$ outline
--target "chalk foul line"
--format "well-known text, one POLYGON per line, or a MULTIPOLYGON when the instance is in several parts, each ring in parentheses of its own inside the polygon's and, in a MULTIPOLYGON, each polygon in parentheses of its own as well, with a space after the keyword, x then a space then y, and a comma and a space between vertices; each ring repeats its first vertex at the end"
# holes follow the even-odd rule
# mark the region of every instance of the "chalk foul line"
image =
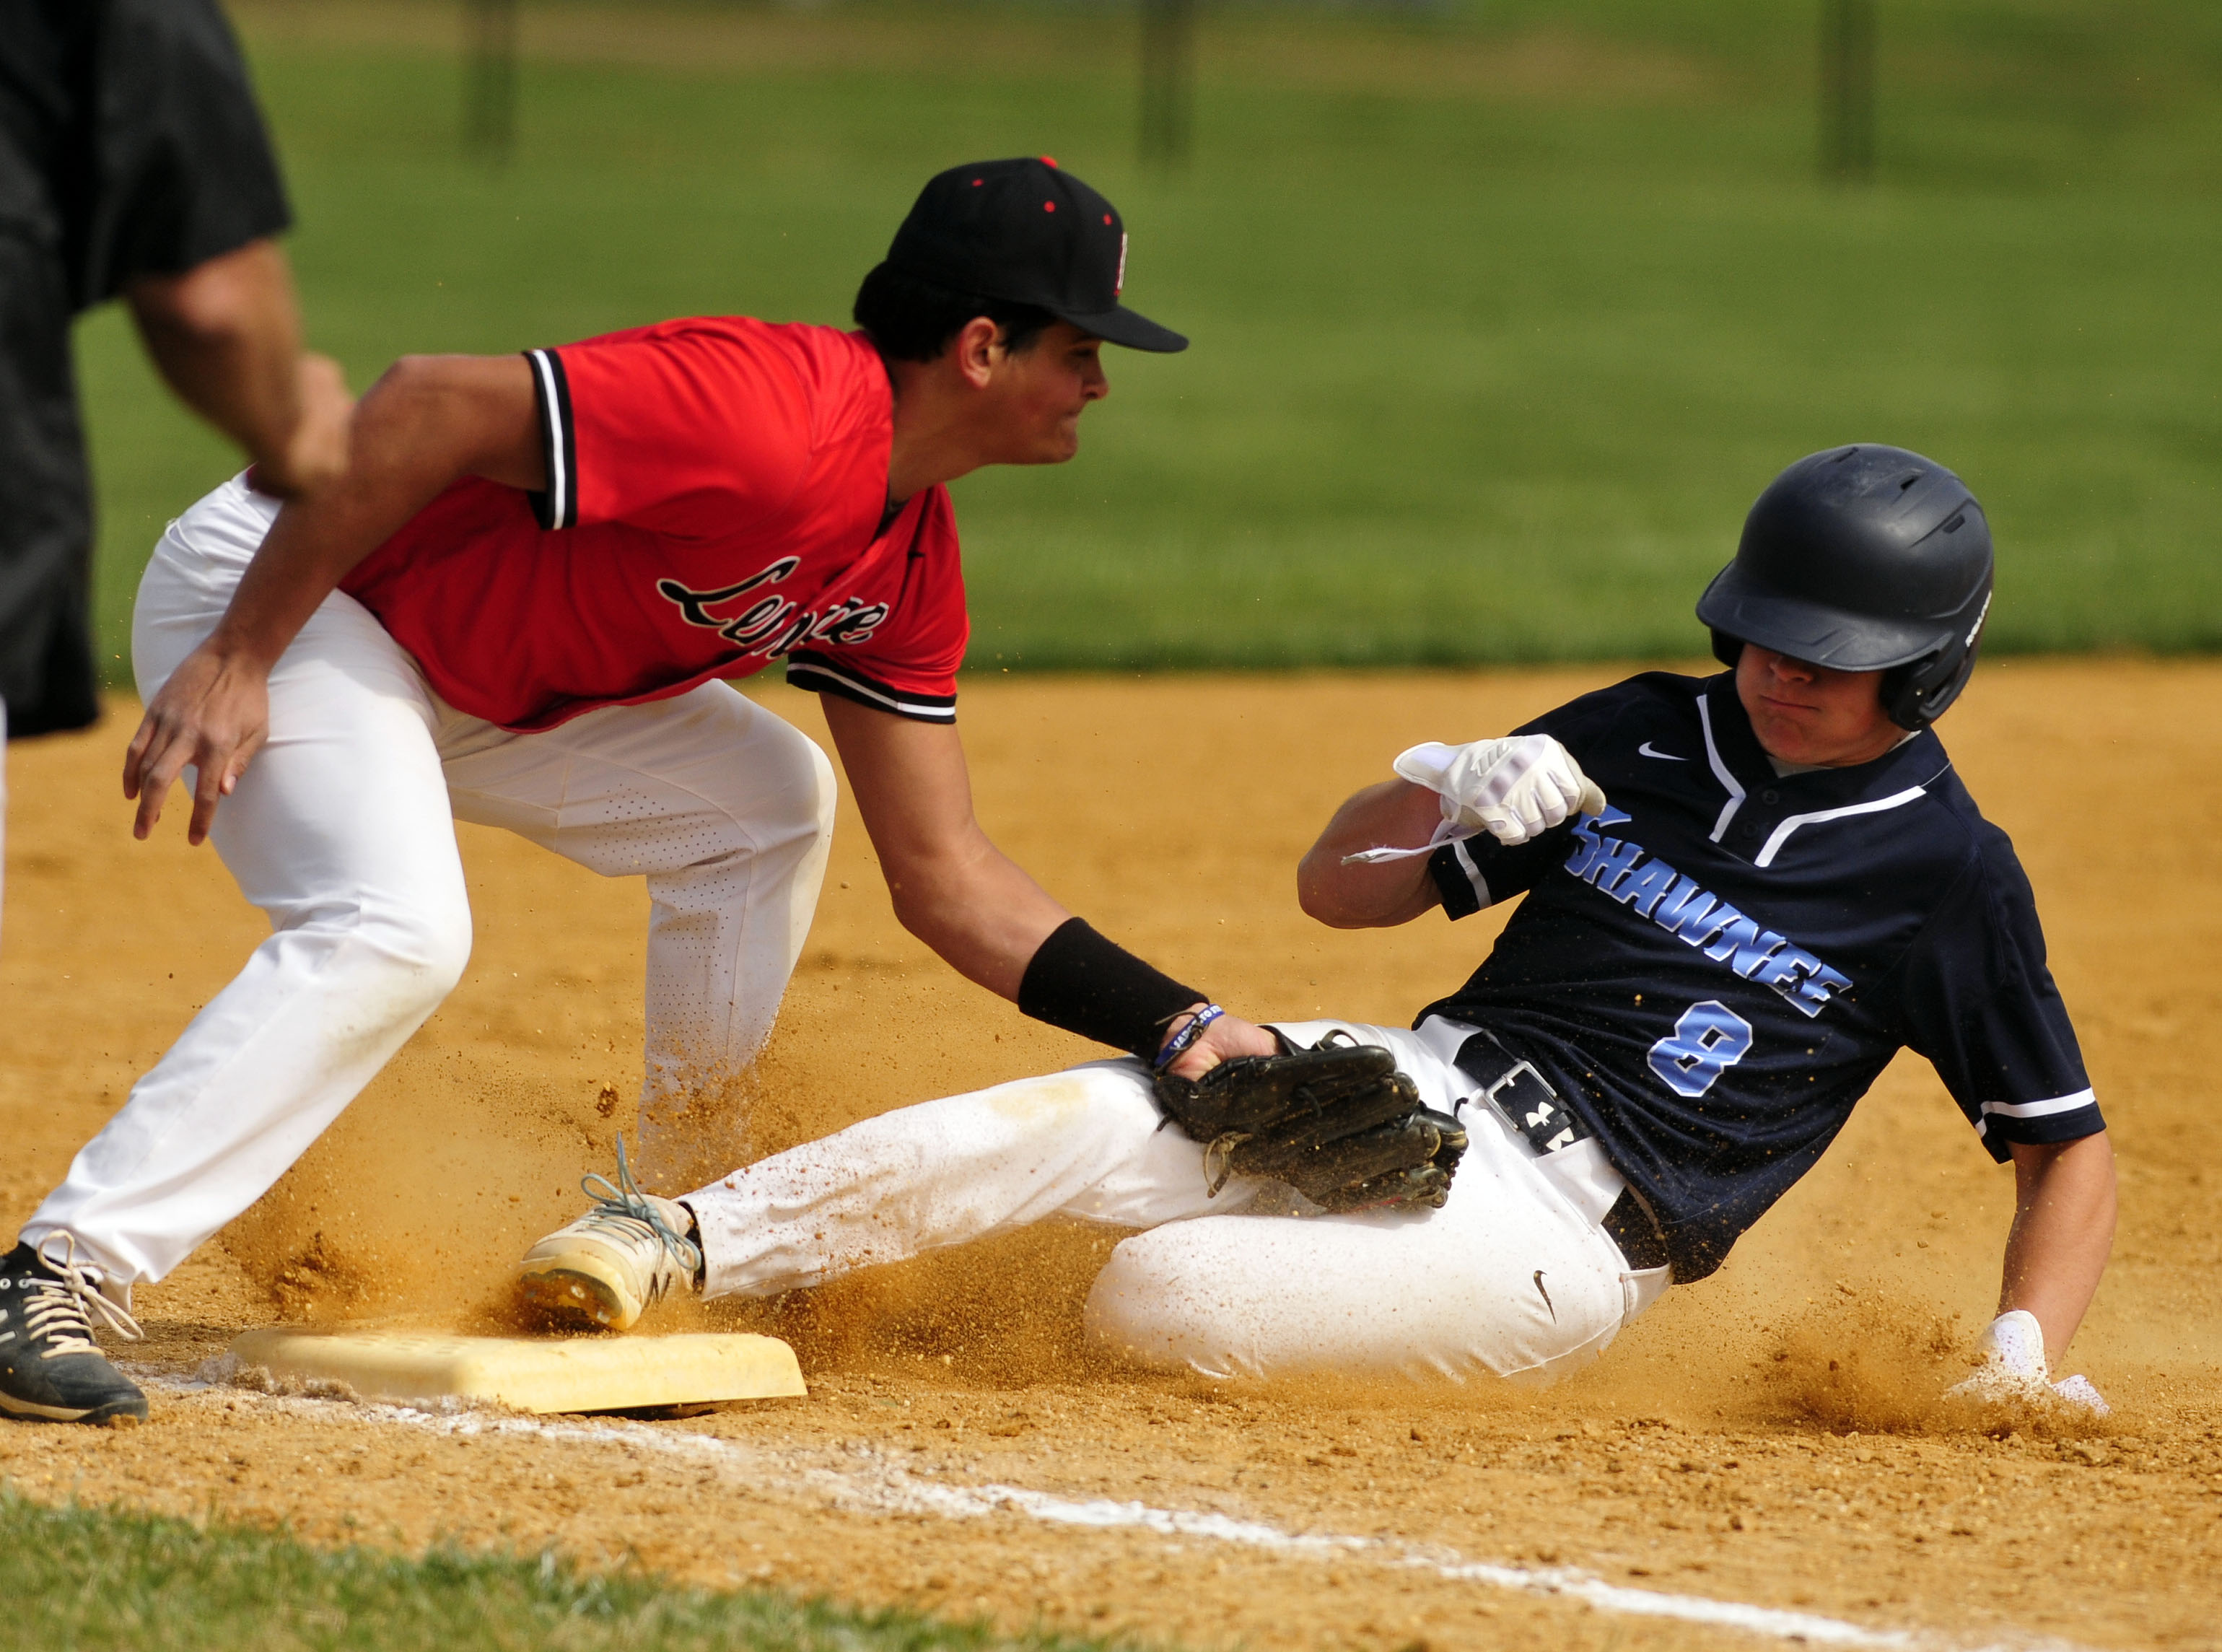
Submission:
POLYGON ((1583 1602, 1598 1611, 1718 1626, 1792 1643, 1909 1652, 2075 1652, 2063 1643, 2026 1636, 1977 1645, 1929 1632, 1877 1629, 1817 1614, 1616 1585, 1575 1567, 1528 1567, 1470 1561, 1447 1548, 1351 1535, 1291 1531, 1265 1522, 1105 1498, 1079 1500, 1001 1483, 958 1486, 926 1479, 889 1462, 870 1475, 821 1467, 798 1469, 773 1453, 703 1433, 668 1431, 631 1421, 556 1422, 486 1410, 424 1410, 397 1404, 270 1395, 147 1370, 133 1371, 141 1384, 182 1395, 222 1391, 247 1404, 309 1417, 343 1414, 367 1421, 454 1435, 529 1437, 580 1446, 616 1446, 732 1467, 759 1488, 772 1479, 854 1511, 967 1518, 1010 1514, 1053 1526, 1139 1530, 1309 1559, 1363 1559, 1511 1592, 1583 1602))
POLYGON ((1139 1503, 1102 1499, 1076 1501, 1004 1484, 965 1487, 918 1482, 897 1469, 885 1486, 882 1498, 893 1511, 938 1513, 962 1518, 1010 1511, 1050 1524, 1140 1530, 1321 1559, 1338 1556, 1372 1558, 1455 1580, 1584 1601, 1599 1610, 1733 1627, 1779 1639, 1860 1648, 1915 1648, 1919 1639, 1908 1631, 1880 1630, 1818 1615, 1611 1585, 1587 1573, 1567 1567, 1528 1568, 1466 1561, 1449 1551, 1362 1536, 1290 1532, 1268 1523, 1211 1513, 1160 1509, 1139 1503))

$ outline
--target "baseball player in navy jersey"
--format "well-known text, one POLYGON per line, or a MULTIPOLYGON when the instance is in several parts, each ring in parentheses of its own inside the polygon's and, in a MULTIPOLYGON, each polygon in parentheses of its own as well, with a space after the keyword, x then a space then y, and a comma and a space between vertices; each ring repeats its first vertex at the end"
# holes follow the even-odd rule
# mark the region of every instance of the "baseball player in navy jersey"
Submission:
POLYGON ((192 789, 191 841, 213 840, 273 932, 83 1150, 0 1264, 0 1287, 54 1300, 0 1368, 0 1414, 82 1422, 146 1414, 144 1398, 86 1339, 85 1308, 128 1332, 130 1285, 160 1278, 275 1182, 422 1023, 462 973, 472 927, 453 822, 501 826, 606 876, 644 876, 650 895, 643 1135, 690 1092, 745 1066, 768 1033, 813 912, 833 819, 833 771, 816 744, 725 682, 783 659, 789 682, 817 692, 901 921, 960 971, 1041 1019, 1103 1040, 1190 1071, 1274 1042, 1097 933, 998 851, 974 817, 954 699, 968 629, 949 481, 986 464, 1063 462, 1077 450, 1079 416, 1108 392, 1101 346, 1177 351, 1187 341, 1120 305, 1127 237, 1110 203, 1047 160, 957 166, 931 180, 856 298, 857 330, 702 317, 504 357, 405 357, 360 402, 345 481, 282 506, 249 471, 171 524, 149 562, 134 615, 135 669, 148 703, 123 771, 144 837, 180 775, 192 789))
MULTIPOLYGON (((1390 1050, 1427 1105, 1458 1115, 1470 1140, 1441 1208, 1319 1214, 1270 1182, 1212 1183, 1208 1147, 1164 1125, 1142 1064, 1117 1060, 899 1110, 751 1165, 680 1200, 608 1198, 535 1254, 618 1283, 635 1308, 670 1288, 765 1295, 1058 1214, 1143 1231, 1115 1247, 1087 1303, 1094 1335, 1143 1362, 1223 1376, 1340 1372, 1550 1380, 1592 1359, 1663 1290, 1702 1280, 1824 1151, 1859 1098, 1901 1046, 1926 1055, 1992 1158, 2014 1164, 2020 1194, 1978 1391, 2043 1393, 2099 1282, 2115 1210, 2111 1150, 2067 1014, 2049 975, 2032 895, 2005 836, 1982 819, 1930 727, 1967 682, 1991 596, 1992 543, 1980 506, 1950 471, 1904 449, 1860 445, 1814 455, 1786 470, 1751 511, 1737 554, 1698 605, 1727 672, 1704 679, 1650 672, 1571 702, 1503 739, 1415 747, 1335 813, 1298 872, 1304 909, 1335 927, 1385 927, 1521 900, 1488 958, 1464 986, 1421 1011, 1411 1030, 1326 1021, 1279 1025, 1294 1045, 1335 1033, 1390 1050)), ((2099 1404, 2080 1377, 2058 1387, 2067 1402, 2099 1404)))

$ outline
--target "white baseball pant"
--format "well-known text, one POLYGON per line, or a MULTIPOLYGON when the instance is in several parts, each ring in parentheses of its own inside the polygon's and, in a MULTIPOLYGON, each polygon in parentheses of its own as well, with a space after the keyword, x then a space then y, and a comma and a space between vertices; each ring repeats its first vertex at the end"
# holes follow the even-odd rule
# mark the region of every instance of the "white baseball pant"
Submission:
POLYGON ((1597 1221, 1617 1190, 1617 1175, 1592 1163, 1569 1181, 1475 1096, 1476 1084, 1448 1058, 1473 1029, 1434 1020, 1421 1032, 1327 1021, 1282 1026, 1306 1046, 1333 1028, 1391 1050, 1428 1105, 1460 1115, 1471 1141, 1442 1209, 1302 1215, 1261 1213, 1295 1197, 1259 1180, 1237 1180, 1207 1197, 1202 1146, 1164 1122, 1142 1063, 1116 1059, 899 1109, 763 1160, 685 1197, 700 1230, 706 1295, 769 1295, 1059 1216, 1146 1231, 1117 1245, 1088 1297, 1085 1323, 1096 1342, 1146 1365, 1223 1377, 1277 1378, 1315 1373, 1462 1380, 1484 1374, 1541 1385, 1589 1364, 1667 1285, 1667 1270, 1633 1271, 1597 1221))
MULTIPOLYGON (((739 1070, 768 1035, 809 924, 825 865, 836 792, 830 763, 810 738, 721 682, 652 704, 599 708, 543 733, 514 734, 449 707, 430 691, 416 663, 362 605, 336 592, 318 608, 271 674, 268 741, 217 813, 211 839, 248 899, 268 914, 273 932, 145 1077, 22 1230, 29 1243, 65 1230, 116 1285, 159 1278, 267 1190, 344 1109, 457 983, 470 951, 471 923, 454 820, 505 827, 604 876, 644 875, 650 895, 643 1130, 656 1102, 697 1078, 739 1070)), ((235 479, 196 504, 165 533, 143 577, 134 616, 135 669, 149 696, 214 627, 278 509, 235 479)))

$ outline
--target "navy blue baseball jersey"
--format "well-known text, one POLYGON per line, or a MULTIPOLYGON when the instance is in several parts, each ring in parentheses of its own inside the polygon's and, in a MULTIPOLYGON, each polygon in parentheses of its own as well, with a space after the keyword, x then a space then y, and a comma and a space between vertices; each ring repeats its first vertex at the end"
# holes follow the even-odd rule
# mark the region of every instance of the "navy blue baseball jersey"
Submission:
POLYGON ((1584 1121, 1659 1222, 1678 1280, 1712 1272, 1737 1238, 1817 1160, 1876 1077, 1902 1046, 1927 1057, 1994 1158, 2006 1159, 2010 1144, 2070 1141, 2103 1129, 2071 1025, 2049 972, 2032 895, 2006 835, 1982 819, 1933 732, 1923 731, 1871 763, 1779 776, 1756 739, 1728 673, 1703 680, 1653 672, 1570 702, 1521 730, 1555 736, 1605 792, 1610 807, 1511 850, 1482 836, 1438 849, 1429 868, 1452 918, 1525 892, 1488 959, 1459 991, 1423 1010, 1484 1027, 1534 1064, 1584 1121))

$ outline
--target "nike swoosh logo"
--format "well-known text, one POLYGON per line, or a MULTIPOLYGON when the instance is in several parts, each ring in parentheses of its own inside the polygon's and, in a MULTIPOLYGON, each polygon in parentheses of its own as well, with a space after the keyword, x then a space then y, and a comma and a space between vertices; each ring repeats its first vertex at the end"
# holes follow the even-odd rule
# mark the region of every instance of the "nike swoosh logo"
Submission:
POLYGON ((1639 745, 1638 755, 1645 757, 1673 762, 1686 762, 1690 759, 1654 749, 1648 740, 1639 745))
POLYGON ((1545 1302, 1554 1323, 1555 1323, 1555 1309, 1542 1282, 1545 1270, 1535 1270, 1533 1277, 1535 1286, 1545 1302))

